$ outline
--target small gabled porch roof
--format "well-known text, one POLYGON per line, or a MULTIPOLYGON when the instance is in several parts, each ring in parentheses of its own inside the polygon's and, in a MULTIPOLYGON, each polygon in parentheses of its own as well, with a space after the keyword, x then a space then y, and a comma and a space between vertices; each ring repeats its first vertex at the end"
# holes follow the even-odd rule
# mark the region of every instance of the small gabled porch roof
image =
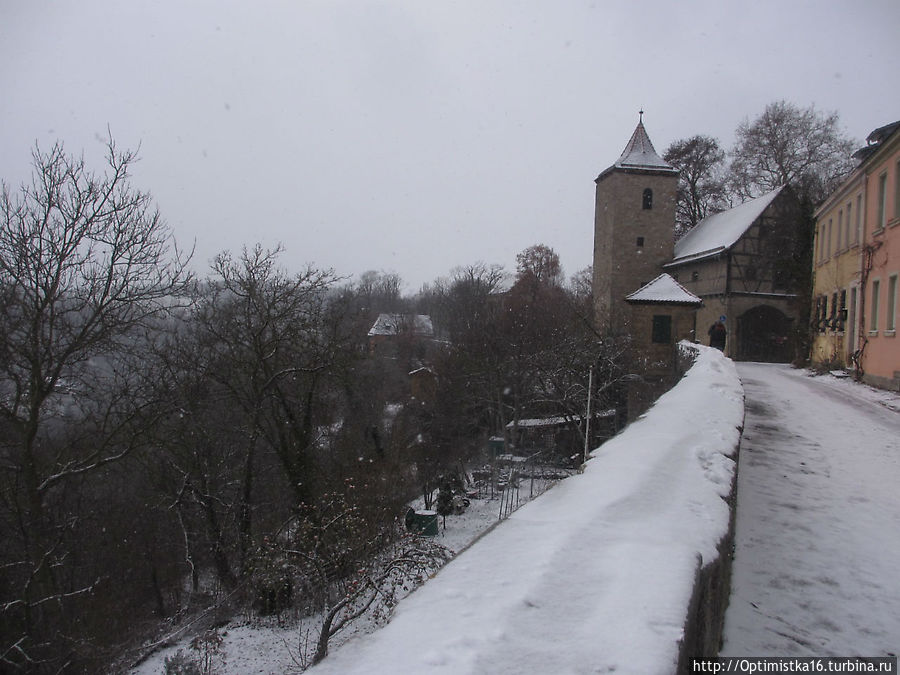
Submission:
POLYGON ((702 300, 682 286, 670 274, 664 273, 625 298, 627 302, 633 304, 663 304, 676 305, 699 306, 703 304, 702 300))

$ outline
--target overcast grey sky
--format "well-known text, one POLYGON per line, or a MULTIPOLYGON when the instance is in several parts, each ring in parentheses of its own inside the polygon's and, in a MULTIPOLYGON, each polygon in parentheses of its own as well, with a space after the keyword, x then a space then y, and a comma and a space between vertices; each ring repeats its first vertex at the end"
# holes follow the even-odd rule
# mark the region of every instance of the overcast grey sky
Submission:
POLYGON ((644 123, 659 153, 677 139, 704 132, 730 147, 737 124, 779 98, 840 113, 846 133, 861 140, 874 128, 900 118, 900 2, 892 0, 741 1, 430 1, 258 0, 241 2, 176 0, 0 0, 0 177, 15 186, 29 175, 31 147, 62 140, 70 152, 84 155, 98 167, 108 126, 120 147, 141 148, 134 184, 152 193, 182 247, 196 243, 195 266, 203 273, 214 253, 247 245, 284 243, 283 266, 295 272, 308 262, 351 276, 372 268, 399 272, 410 291, 460 265, 481 260, 514 269, 515 253, 540 242, 557 249, 568 276, 591 263, 594 177, 618 158, 644 108, 644 123))

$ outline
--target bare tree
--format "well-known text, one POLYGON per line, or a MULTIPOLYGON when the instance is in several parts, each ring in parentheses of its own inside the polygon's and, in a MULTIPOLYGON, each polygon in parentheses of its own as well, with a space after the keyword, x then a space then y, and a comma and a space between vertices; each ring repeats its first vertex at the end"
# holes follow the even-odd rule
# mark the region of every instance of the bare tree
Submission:
POLYGON ((402 278, 395 272, 368 270, 360 275, 356 288, 362 306, 368 313, 393 312, 402 312, 404 303, 401 297, 402 278))
POLYGON ((487 313, 491 310, 490 298, 501 291, 507 276, 502 265, 488 265, 480 261, 472 264, 455 268, 451 273, 451 277, 448 281, 435 283, 430 304, 430 312, 440 330, 448 334, 451 341, 458 342, 478 324, 485 322, 487 313))
POLYGON ((238 410, 244 439, 240 524, 242 559, 248 550, 251 533, 251 502, 259 453, 264 450, 273 454, 292 493, 289 501, 293 506, 314 499, 315 456, 320 426, 334 423, 335 406, 327 404, 329 376, 342 364, 341 358, 349 351, 349 339, 341 310, 329 302, 328 292, 337 280, 333 272, 310 267, 296 275, 288 275, 276 265, 281 249, 267 250, 259 246, 245 250, 237 261, 228 253, 216 257, 213 267, 216 276, 199 304, 195 320, 211 349, 205 359, 212 358, 218 366, 208 369, 208 377, 219 386, 238 410))
POLYGON ((244 489, 243 473, 248 469, 245 454, 247 450, 244 411, 225 384, 241 366, 221 356, 222 344, 196 319, 204 293, 201 289, 196 310, 175 324, 171 336, 159 346, 160 367, 155 385, 160 397, 170 402, 166 412, 152 431, 156 451, 146 457, 144 473, 162 506, 161 511, 180 531, 180 536, 167 543, 171 549, 180 549, 191 583, 185 607, 189 605, 200 588, 200 580, 206 561, 211 561, 216 578, 224 589, 231 591, 238 583, 239 517, 244 489))
POLYGON ((489 265, 480 261, 472 264, 455 268, 452 273, 452 284, 459 286, 466 286, 478 290, 484 294, 489 295, 501 290, 506 279, 506 273, 502 265, 494 264, 489 265))
MULTIPOLYGON (((500 294, 501 271, 481 264, 458 270, 443 296, 443 314, 448 318, 449 347, 435 366, 440 380, 434 414, 430 421, 431 444, 440 448, 446 441, 449 450, 482 440, 487 435, 503 435, 508 424, 524 417, 570 415, 573 428, 582 423, 589 369, 603 356, 618 364, 622 356, 614 349, 605 347, 590 322, 590 270, 584 270, 573 278, 571 291, 562 287, 558 257, 551 247, 540 245, 531 247, 519 254, 519 270, 512 288, 500 294)), ((602 370, 597 366, 596 390, 612 385, 622 374, 612 368, 602 370)))
POLYGON ((593 314, 593 266, 590 265, 585 268, 581 269, 570 277, 567 293, 570 298, 573 305, 573 310, 586 322, 591 323, 593 314))
POLYGON ((680 170, 677 194, 676 219, 676 239, 685 234, 699 222, 707 216, 722 210, 727 206, 724 172, 725 164, 725 152, 720 147, 716 139, 708 136, 696 135, 690 138, 673 142, 665 152, 664 159, 680 170))
POLYGON ((5 544, 0 554, 7 583, 0 585, 1 662, 7 667, 39 672, 44 668, 56 671, 76 636, 66 606, 95 587, 98 579, 72 572, 69 555, 80 514, 70 498, 71 490, 88 491, 92 474, 129 454, 140 442, 138 412, 147 402, 138 377, 144 332, 168 311, 188 283, 187 258, 178 252, 170 231, 147 195, 131 186, 129 171, 137 156, 131 151, 119 151, 111 138, 107 144, 106 172, 99 175, 89 170, 83 160, 66 154, 60 143, 47 151, 33 150, 33 180, 14 192, 4 183, 0 200, 0 422, 3 428, 0 450, 0 514, 5 544))
POLYGON ((346 477, 334 492, 322 492, 314 504, 304 504, 276 531, 260 542, 251 561, 252 579, 259 603, 266 606, 265 611, 273 612, 292 602, 303 615, 321 618, 313 648, 305 644, 301 635, 299 661, 304 664, 317 663, 326 657, 331 638, 367 612, 377 623, 386 620, 397 601, 449 559, 451 552, 433 541, 401 532, 395 517, 395 505, 370 501, 363 484, 346 477))
POLYGON ((753 121, 745 120, 737 128, 735 145, 731 153, 732 161, 729 170, 729 187, 741 199, 753 198, 785 184, 793 185, 802 199, 807 198, 813 204, 827 196, 855 166, 851 156, 857 143, 843 135, 837 112, 821 113, 812 105, 805 109, 782 100, 768 104, 762 114, 753 121))
POLYGON ((373 569, 361 568, 354 577, 344 583, 344 593, 331 603, 324 612, 312 664, 320 663, 328 654, 329 641, 339 632, 368 612, 374 615, 376 621, 385 622, 395 605, 409 590, 424 582, 427 577, 434 574, 450 557, 450 552, 442 546, 425 538, 408 537, 401 544, 392 548, 381 560, 371 561, 373 569))
POLYGON ((533 282, 546 285, 560 285, 562 278, 562 269, 559 257, 553 249, 543 244, 539 244, 528 247, 518 254, 516 258, 517 264, 517 282, 523 282, 528 283, 533 282))

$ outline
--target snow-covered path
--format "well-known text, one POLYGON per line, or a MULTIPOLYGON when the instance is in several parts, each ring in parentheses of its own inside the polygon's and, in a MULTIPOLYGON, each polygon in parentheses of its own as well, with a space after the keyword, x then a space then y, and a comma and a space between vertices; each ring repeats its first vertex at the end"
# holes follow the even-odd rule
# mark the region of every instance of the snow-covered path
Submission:
POLYGON ((865 387, 827 377, 814 378, 785 366, 762 364, 737 364, 747 397, 745 425, 739 467, 736 548, 730 605, 726 616, 724 656, 856 655, 881 656, 900 652, 900 414, 876 402, 865 387))

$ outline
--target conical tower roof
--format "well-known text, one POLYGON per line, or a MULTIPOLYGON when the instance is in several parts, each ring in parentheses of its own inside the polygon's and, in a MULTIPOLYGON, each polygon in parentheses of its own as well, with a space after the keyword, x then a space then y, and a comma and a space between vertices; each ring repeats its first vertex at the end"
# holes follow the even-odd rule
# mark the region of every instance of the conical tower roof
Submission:
POLYGON ((618 160, 598 176, 598 179, 610 172, 617 169, 628 171, 646 171, 657 173, 677 174, 678 170, 663 159, 656 151, 647 133, 642 121, 642 111, 639 122, 630 139, 618 160))

